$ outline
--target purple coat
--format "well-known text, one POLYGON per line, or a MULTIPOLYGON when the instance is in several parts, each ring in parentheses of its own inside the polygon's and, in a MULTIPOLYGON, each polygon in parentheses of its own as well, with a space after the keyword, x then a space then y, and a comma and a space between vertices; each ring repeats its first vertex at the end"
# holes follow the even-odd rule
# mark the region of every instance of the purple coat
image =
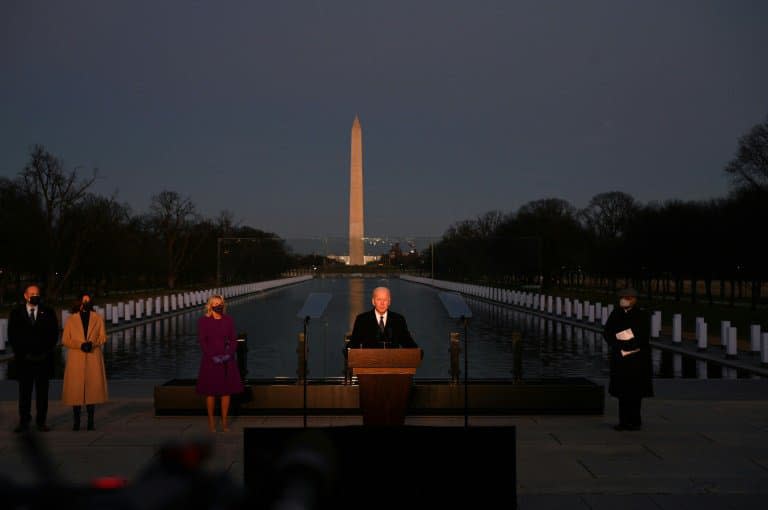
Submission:
POLYGON ((196 388, 197 393, 208 396, 217 396, 241 393, 244 389, 240 376, 236 356, 236 347, 237 335, 232 317, 228 315, 222 315, 221 319, 203 316, 198 319, 198 338, 202 353, 196 388))

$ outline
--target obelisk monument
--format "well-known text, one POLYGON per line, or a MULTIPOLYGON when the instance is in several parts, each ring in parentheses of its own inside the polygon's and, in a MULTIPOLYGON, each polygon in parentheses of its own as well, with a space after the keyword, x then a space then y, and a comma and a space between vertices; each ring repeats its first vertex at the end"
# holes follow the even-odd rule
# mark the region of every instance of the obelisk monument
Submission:
POLYGON ((364 265, 364 247, 363 238, 364 234, 363 183, 362 148, 362 131, 359 119, 356 114, 351 131, 350 181, 349 226, 349 265, 364 265))

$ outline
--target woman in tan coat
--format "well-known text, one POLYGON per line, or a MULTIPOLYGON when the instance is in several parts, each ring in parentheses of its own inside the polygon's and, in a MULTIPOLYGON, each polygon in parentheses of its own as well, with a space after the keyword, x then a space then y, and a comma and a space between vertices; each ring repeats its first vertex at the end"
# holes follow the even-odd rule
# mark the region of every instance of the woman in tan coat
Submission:
POLYGON ((73 430, 80 430, 81 406, 85 404, 88 416, 87 430, 94 430, 94 414, 95 404, 106 403, 108 396, 102 346, 106 341, 106 332, 103 318, 92 310, 90 294, 82 293, 71 309, 72 314, 65 324, 62 336, 62 344, 67 349, 66 362, 63 381, 62 400, 64 404, 73 406, 73 415, 74 419, 73 430))

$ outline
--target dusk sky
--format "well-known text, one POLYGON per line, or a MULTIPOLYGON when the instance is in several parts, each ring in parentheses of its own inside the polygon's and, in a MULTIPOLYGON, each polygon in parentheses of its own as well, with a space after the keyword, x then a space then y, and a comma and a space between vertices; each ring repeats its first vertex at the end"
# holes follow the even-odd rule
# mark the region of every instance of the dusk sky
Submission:
POLYGON ((69 168, 100 169, 96 191, 130 204, 134 213, 146 212, 152 195, 169 188, 191 198, 202 214, 211 217, 228 208, 241 223, 289 238, 347 235, 350 128, 357 113, 363 127, 366 235, 439 236, 452 224, 492 210, 514 211, 527 202, 554 196, 581 208, 598 192, 625 191, 643 203, 673 199, 694 200, 726 196, 730 184, 722 169, 735 153, 738 138, 768 115, 768 3, 759 0, 431 1, 57 1, 3 0, 0 4, 0 176, 15 177, 24 166, 33 144, 42 144, 69 168))

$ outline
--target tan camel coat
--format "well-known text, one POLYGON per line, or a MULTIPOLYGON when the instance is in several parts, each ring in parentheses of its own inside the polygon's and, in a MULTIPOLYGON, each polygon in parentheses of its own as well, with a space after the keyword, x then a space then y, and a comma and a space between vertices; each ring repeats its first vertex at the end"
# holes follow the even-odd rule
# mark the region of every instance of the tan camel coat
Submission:
POLYGON ((106 341, 106 332, 103 318, 99 314, 92 311, 89 318, 88 333, 84 335, 82 320, 79 313, 72 314, 65 324, 62 336, 62 344, 66 349, 66 362, 63 381, 62 400, 64 404, 74 406, 88 404, 99 404, 107 401, 108 395, 102 346, 106 341), (89 353, 83 352, 80 347, 86 340, 93 341, 93 350, 89 353))

